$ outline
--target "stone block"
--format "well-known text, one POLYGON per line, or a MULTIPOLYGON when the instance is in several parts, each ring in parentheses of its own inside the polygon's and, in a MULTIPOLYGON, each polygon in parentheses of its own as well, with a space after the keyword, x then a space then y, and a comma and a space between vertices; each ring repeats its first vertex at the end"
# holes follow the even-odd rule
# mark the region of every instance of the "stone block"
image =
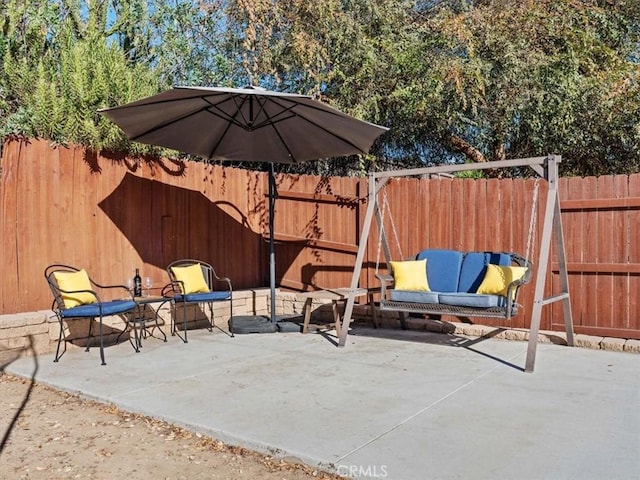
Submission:
POLYGON ((424 331, 426 328, 427 319, 414 317, 408 317, 405 322, 407 329, 412 330, 424 331))
POLYGON ((47 322, 47 312, 52 313, 49 311, 37 311, 35 312, 28 312, 4 315, 0 315, 0 331, 8 329, 12 329, 32 325, 42 324, 47 322))
POLYGON ((2 339, 2 345, 4 349, 11 350, 25 349, 28 344, 28 338, 24 336, 18 336, 2 339))
POLYGON ((600 345, 604 337, 579 334, 575 336, 575 346, 585 348, 596 349, 600 349, 600 345))
POLYGON ((475 337, 480 337, 486 334, 485 328, 481 325, 473 324, 463 324, 462 329, 462 334, 466 336, 475 337))
POLYGON ((634 353, 640 353, 640 340, 632 339, 630 339, 625 342, 624 349, 625 352, 634 353))
MULTIPOLYGON (((509 329, 502 332, 502 338, 513 341, 526 341, 529 337, 528 332, 520 330, 514 329, 509 329)), ((544 335, 540 335, 539 337, 545 337, 544 335)))
POLYGON ((29 335, 36 335, 46 333, 49 331, 49 325, 46 323, 41 323, 37 324, 25 325, 19 327, 8 329, 4 329, 0 330, 0 340, 3 340, 16 337, 25 337, 29 335))
POLYGON ((606 337, 602 339, 600 346, 601 349, 611 351, 616 351, 623 352, 626 341, 625 339, 606 337))
POLYGON ((551 343, 559 345, 568 345, 566 336, 566 332, 545 331, 540 332, 540 336, 545 337, 545 343, 551 343))
POLYGON ((10 349, 2 344, 0 342, 0 364, 5 365, 9 364, 19 358, 23 355, 23 349, 10 349))

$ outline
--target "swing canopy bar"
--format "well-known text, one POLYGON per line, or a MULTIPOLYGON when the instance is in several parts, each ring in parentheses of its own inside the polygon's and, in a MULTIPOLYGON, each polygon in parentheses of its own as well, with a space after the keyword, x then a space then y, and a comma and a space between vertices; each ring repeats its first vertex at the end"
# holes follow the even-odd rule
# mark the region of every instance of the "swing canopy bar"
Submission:
MULTIPOLYGON (((533 157, 524 159, 514 159, 481 163, 467 164, 455 164, 427 167, 379 172, 374 172, 370 174, 370 178, 377 179, 426 175, 434 174, 453 173, 462 171, 492 169, 507 168, 511 168, 527 166, 531 167, 539 175, 543 178, 544 174, 543 169, 550 157, 533 157)), ((561 160, 559 156, 555 156, 555 164, 560 163, 561 160)))
MULTIPOLYGON (((558 301, 562 302, 568 345, 574 346, 572 318, 569 293, 568 278, 558 192, 558 164, 561 160, 560 156, 552 156, 518 159, 472 164, 456 164, 370 173, 369 180, 368 205, 364 220, 361 238, 350 287, 350 291, 355 292, 358 286, 372 222, 376 219, 387 263, 391 261, 390 251, 384 230, 384 221, 378 201, 378 194, 391 178, 431 175, 473 170, 530 167, 542 179, 547 180, 548 192, 545 204, 543 225, 537 259, 521 259, 526 263, 518 262, 519 258, 516 254, 510 254, 527 272, 521 280, 512 286, 517 287, 528 282, 532 275, 532 264, 536 266, 535 287, 525 371, 533 372, 541 318, 542 306, 558 301), (553 233, 555 233, 556 250, 559 268, 559 285, 560 292, 544 299, 544 291, 553 233)), ((355 299, 355 295, 348 295, 338 345, 345 346, 355 299)), ((402 309, 402 302, 387 303, 385 309, 395 305, 401 312, 430 313, 419 309, 402 309)), ((509 308, 513 303, 510 289, 505 297, 509 308)), ((441 314, 460 315, 459 311, 448 311, 432 312, 441 314)), ((535 224, 534 217, 536 210, 532 210, 531 226, 535 224)), ((537 187, 534 193, 534 204, 537 203, 537 187)), ((477 311, 475 316, 484 317, 495 315, 480 315, 477 311)), ((507 320, 511 314, 500 315, 507 320)))

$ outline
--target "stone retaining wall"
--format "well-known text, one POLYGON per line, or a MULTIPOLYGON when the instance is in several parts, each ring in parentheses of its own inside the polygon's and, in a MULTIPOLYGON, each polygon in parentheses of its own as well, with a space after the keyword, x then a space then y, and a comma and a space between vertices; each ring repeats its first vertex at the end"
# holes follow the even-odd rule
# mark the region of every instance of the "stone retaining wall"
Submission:
MULTIPOLYGON (((0 365, 21 354, 43 354, 55 352, 59 333, 59 322, 51 310, 0 315, 0 365)), ((528 341, 528 331, 523 329, 506 329, 475 324, 457 323, 410 317, 406 323, 410 330, 422 330, 475 337, 486 336, 511 340, 528 341)), ((233 292, 233 315, 269 315, 270 309, 268 288, 233 292)), ((577 347, 636 353, 640 353, 640 340, 630 340, 583 335, 577 334, 575 338, 577 347)), ((276 299, 276 311, 281 315, 297 317, 300 322, 305 298, 294 293, 278 292, 276 299)), ((65 336, 80 340, 67 342, 67 348, 85 347, 88 330, 88 321, 81 319, 65 322, 65 336)), ((331 324, 332 318, 331 301, 318 298, 312 302, 312 322, 331 324)), ((120 317, 107 317, 103 323, 105 343, 114 342, 126 324, 120 317)), ((217 326, 227 330, 230 314, 228 302, 214 303, 214 318, 217 326)), ((370 306, 366 304, 355 304, 353 312, 353 323, 358 324, 364 322, 372 324, 370 306)), ((398 313, 392 312, 378 312, 378 319, 382 328, 400 328, 398 313)), ((562 332, 541 331, 539 335, 539 341, 566 344, 566 335, 562 332)), ((195 305, 187 309, 187 320, 189 324, 200 323, 206 313, 195 305)), ((169 336, 172 314, 171 307, 167 304, 159 312, 164 331, 169 336)), ((182 321, 181 315, 177 320, 182 321)))

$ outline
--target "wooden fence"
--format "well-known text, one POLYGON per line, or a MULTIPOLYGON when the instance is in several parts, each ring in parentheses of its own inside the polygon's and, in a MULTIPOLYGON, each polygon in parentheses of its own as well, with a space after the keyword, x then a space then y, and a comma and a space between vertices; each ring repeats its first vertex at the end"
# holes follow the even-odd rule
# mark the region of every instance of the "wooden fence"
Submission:
MULTIPOLYGON (((47 142, 34 140, 6 142, 1 160, 0 205, 0 267, 3 274, 0 293, 0 314, 49 309, 51 300, 42 273, 46 265, 59 262, 83 267, 105 283, 124 283, 137 266, 159 286, 166 282, 165 265, 178 258, 197 258, 212 263, 219 272, 232 278, 235 289, 268 286, 266 174, 191 162, 126 158, 104 153, 96 154, 77 147, 51 147, 47 142)), ((640 339, 640 317, 634 294, 640 289, 640 246, 634 241, 640 233, 640 175, 562 179, 559 186, 574 318, 577 333, 640 339)), ((381 195, 385 225, 394 257, 408 258, 424 247, 468 250, 504 250, 525 253, 531 237, 530 256, 536 262, 546 187, 543 181, 515 179, 427 179, 405 178, 392 180, 381 195), (538 204, 533 229, 530 220, 538 204)), ((281 287, 302 290, 349 285, 366 205, 367 179, 277 175, 278 197, 275 216, 277 281, 281 287)), ((369 241, 361 284, 375 287, 374 270, 383 259, 375 229, 369 241)), ((543 307, 542 329, 563 330, 561 307, 543 307)), ((509 325, 527 328, 533 295, 532 284, 523 291, 524 313, 509 325)), ((546 288, 551 292, 557 279, 557 266, 552 263, 546 288)))

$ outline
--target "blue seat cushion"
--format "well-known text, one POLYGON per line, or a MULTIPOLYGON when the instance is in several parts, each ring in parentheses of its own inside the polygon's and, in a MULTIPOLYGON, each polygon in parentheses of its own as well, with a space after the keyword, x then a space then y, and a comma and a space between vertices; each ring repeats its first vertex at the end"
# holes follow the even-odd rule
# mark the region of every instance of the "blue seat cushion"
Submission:
POLYGON ((427 259, 427 273, 428 283, 431 291, 438 292, 456 292, 458 287, 459 281, 460 270, 463 258, 463 253, 455 250, 433 249, 427 249, 418 253, 416 257, 417 260, 427 259))
POLYGON ((136 306, 136 302, 129 300, 115 300, 107 302, 86 304, 63 310, 60 312, 61 316, 66 318, 81 317, 99 317, 101 311, 100 306, 102 306, 102 316, 121 314, 133 310, 136 306))
POLYGON ((438 303, 438 292, 409 291, 393 289, 389 291, 389 296, 390 300, 394 301, 416 303, 438 303))
POLYGON ((177 302, 197 303, 202 302, 210 302, 227 300, 231 298, 231 294, 230 291, 211 291, 213 292, 198 293, 194 293, 183 295, 178 295, 173 298, 177 302))
POLYGON ((506 297, 498 295, 481 294, 471 293, 441 293, 439 296, 439 303, 448 305, 477 308, 506 307, 506 297))

